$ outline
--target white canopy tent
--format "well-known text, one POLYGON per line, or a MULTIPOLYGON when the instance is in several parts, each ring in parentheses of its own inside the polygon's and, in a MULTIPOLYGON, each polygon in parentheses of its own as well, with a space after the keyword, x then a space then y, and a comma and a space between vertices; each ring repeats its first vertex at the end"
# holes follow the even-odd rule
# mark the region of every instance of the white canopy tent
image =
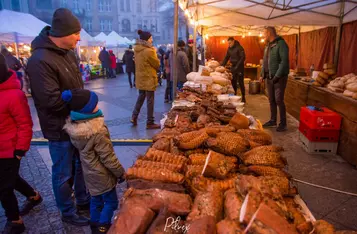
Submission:
POLYGON ((91 36, 82 28, 80 33, 81 39, 79 43, 79 46, 83 47, 83 46, 87 47, 88 46, 100 46, 104 45, 105 42, 100 40, 97 40, 91 36))
POLYGON ((9 43, 13 42, 18 43, 31 43, 32 41, 40 32, 47 24, 30 14, 17 12, 8 10, 0 10, 0 41, 9 43))
POLYGON ((114 31, 112 31, 108 36, 110 44, 109 42, 107 45, 108 47, 112 46, 113 47, 121 46, 125 46, 127 43, 125 39, 126 38, 121 37, 119 34, 114 31))
POLYGON ((199 28, 203 28, 206 34, 221 36, 245 35, 248 31, 253 35, 259 35, 262 30, 263 26, 277 26, 280 34, 291 34, 298 33, 300 27, 300 31, 309 31, 328 26, 338 26, 342 23, 350 22, 357 19, 357 1, 351 0, 339 1, 341 0, 179 0, 179 5, 199 28))

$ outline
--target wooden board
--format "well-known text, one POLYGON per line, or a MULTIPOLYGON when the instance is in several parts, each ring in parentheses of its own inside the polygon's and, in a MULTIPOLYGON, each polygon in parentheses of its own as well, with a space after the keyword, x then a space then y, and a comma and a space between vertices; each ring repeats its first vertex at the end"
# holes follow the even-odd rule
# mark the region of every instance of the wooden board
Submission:
POLYGON ((291 77, 289 77, 285 93, 285 102, 287 110, 287 112, 297 119, 299 119, 300 115, 300 110, 302 106, 306 106, 308 97, 309 86, 311 86, 309 84, 298 80, 296 80, 291 77))

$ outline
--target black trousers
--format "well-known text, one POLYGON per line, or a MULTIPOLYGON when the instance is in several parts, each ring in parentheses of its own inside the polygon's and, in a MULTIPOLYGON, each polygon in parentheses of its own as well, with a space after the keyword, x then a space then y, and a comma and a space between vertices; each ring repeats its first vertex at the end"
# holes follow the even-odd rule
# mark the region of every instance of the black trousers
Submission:
POLYGON ((153 124, 154 122, 154 103, 155 93, 156 92, 152 91, 139 90, 139 96, 138 96, 134 111, 132 116, 133 118, 137 118, 140 112, 142 106, 146 98, 147 100, 147 124, 153 124))
POLYGON ((274 84, 273 83, 271 79, 267 79, 267 86, 269 98, 271 114, 271 121, 277 122, 277 109, 279 106, 280 120, 280 125, 286 126, 287 122, 286 121, 286 107, 284 101, 285 90, 286 88, 288 78, 286 77, 281 77, 278 82, 274 84))
POLYGON ((16 157, 11 159, 0 159, 0 199, 3 209, 4 207, 6 217, 9 222, 19 220, 19 213, 18 202, 14 192, 15 189, 27 198, 34 196, 36 196, 36 192, 34 190, 25 180, 21 178, 19 174, 20 162, 16 157))
MULTIPOLYGON (((165 91, 165 100, 172 101, 173 101, 172 95, 173 95, 172 91, 173 82, 168 79, 166 79, 167 85, 165 91)), ((170 77, 169 75, 171 74, 169 74, 168 77, 170 77)))
POLYGON ((133 87, 134 86, 135 88, 135 72, 128 72, 127 75, 128 73, 128 78, 130 86, 131 87, 133 87), (131 78, 133 73, 134 77, 134 83, 133 83, 131 78))
POLYGON ((233 77, 231 82, 234 90, 235 91, 235 95, 236 93, 237 95, 238 83, 242 94, 242 97, 245 97, 245 93, 244 78, 244 73, 242 72, 235 72, 234 74, 233 72, 233 77))

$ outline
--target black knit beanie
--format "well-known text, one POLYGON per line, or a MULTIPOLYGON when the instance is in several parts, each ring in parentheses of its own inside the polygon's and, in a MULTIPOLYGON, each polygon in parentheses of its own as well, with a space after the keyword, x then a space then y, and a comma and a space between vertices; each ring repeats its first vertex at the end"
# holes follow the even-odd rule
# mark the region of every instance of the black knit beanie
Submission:
POLYGON ((185 47, 186 44, 185 43, 183 40, 179 40, 178 43, 178 47, 185 47))
POLYGON ((6 81, 11 75, 11 71, 10 73, 6 62, 6 61, 5 57, 1 54, 0 55, 0 83, 2 83, 6 81))
POLYGON ((73 15, 71 11, 65 8, 60 8, 55 11, 53 16, 51 29, 50 31, 50 35, 54 37, 63 37, 68 36, 72 34, 77 33, 81 31, 81 26, 80 22, 77 17, 73 15))
POLYGON ((71 90, 67 90, 63 92, 62 93, 62 99, 67 103, 68 103, 70 110, 73 111, 85 114, 91 114, 97 105, 98 103, 98 97, 95 93, 85 89, 75 89, 71 90))
POLYGON ((142 31, 143 30, 138 30, 138 34, 141 40, 143 40, 148 41, 149 39, 152 35, 150 32, 142 31))

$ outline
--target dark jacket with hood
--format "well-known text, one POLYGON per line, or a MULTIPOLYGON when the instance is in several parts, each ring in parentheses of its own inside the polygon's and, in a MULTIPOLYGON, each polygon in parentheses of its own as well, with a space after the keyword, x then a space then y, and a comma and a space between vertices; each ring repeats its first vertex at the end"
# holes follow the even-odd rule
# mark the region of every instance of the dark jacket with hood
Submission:
POLYGON ((62 99, 60 94, 64 91, 79 88, 83 88, 83 83, 75 55, 73 50, 67 50, 59 48, 48 38, 50 27, 46 26, 42 31, 39 36, 36 37, 32 43, 32 55, 28 62, 27 70, 30 80, 32 94, 35 104, 40 122, 41 128, 45 138, 54 141, 64 141, 69 140, 69 136, 63 129, 66 119, 70 115, 70 110, 67 104, 62 99))
MULTIPOLYGON (((264 52, 264 64, 268 64, 269 78, 274 78, 274 76, 279 78, 286 77, 288 76, 289 72, 289 50, 288 46, 283 38, 279 36, 274 40, 267 45, 264 52), (266 59, 268 59, 268 62, 266 63, 266 59), (267 58, 268 53, 269 53, 269 57, 267 58)), ((263 73, 266 69, 265 69, 264 65, 263 65, 262 70, 262 78, 263 76, 264 78, 263 73)))
POLYGON ((3 54, 6 60, 7 64, 9 68, 10 69, 15 71, 19 71, 22 67, 22 65, 20 61, 14 56, 9 52, 7 52, 3 54))
MULTIPOLYGON (((193 72, 193 47, 191 47, 189 46, 187 50, 187 56, 189 61, 190 67, 190 71, 193 72)), ((198 59, 198 55, 196 52, 196 71, 198 71, 199 63, 198 59)))
POLYGON ((122 59, 124 63, 126 66, 126 73, 133 72, 135 72, 135 68, 134 55, 134 51, 130 49, 127 49, 124 54, 122 59))
POLYGON ((110 57, 109 52, 105 49, 103 49, 100 53, 98 59, 99 57, 99 59, 101 62, 103 68, 110 68, 110 57))
POLYGON ((232 73, 244 73, 245 56, 245 52, 243 47, 241 46, 239 42, 235 40, 234 43, 233 47, 229 47, 226 55, 222 64, 224 67, 230 59, 232 65, 231 69, 232 73))
MULTIPOLYGON (((187 79, 186 77, 188 73, 190 73, 190 67, 187 55, 185 50, 183 49, 185 48, 178 48, 176 57, 177 67, 177 81, 183 83, 184 83, 188 80, 187 79)), ((173 64, 174 60, 174 54, 172 53, 170 53, 170 64, 173 64)), ((173 82, 174 69, 172 65, 171 68, 171 79, 173 82)))

